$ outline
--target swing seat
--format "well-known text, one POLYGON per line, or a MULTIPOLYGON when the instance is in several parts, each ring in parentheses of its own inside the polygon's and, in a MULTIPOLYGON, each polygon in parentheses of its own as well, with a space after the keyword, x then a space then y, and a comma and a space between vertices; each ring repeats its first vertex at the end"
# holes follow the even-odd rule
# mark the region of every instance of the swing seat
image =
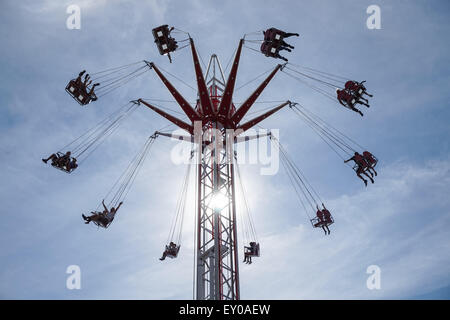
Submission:
POLYGON ((315 217, 310 220, 313 227, 316 228, 320 228, 323 226, 328 226, 334 223, 334 220, 332 216, 330 215, 331 216, 327 219, 323 219, 323 220, 318 217, 315 217))
POLYGON ((244 255, 254 257, 260 257, 260 247, 259 243, 255 243, 257 244, 253 247, 251 248, 246 247, 244 250, 244 255))
POLYGON ((76 79, 71 79, 73 80, 70 80, 65 89, 67 93, 79 103, 79 104, 83 106, 88 104, 92 101, 98 100, 95 94, 96 93, 94 93, 90 95, 86 92, 90 89, 83 86, 83 85, 76 82, 76 79))
POLYGON ((269 29, 268 28, 265 32, 265 40, 268 41, 275 43, 280 42, 283 40, 283 31, 273 28, 269 29))
POLYGON ((167 255, 165 256, 171 258, 173 258, 172 259, 177 257, 178 253, 180 249, 180 245, 178 245, 175 247, 171 247, 167 245, 166 246, 166 250, 165 250, 167 255))
POLYGON ((376 165, 370 165, 367 161, 367 165, 365 166, 360 166, 359 164, 355 163, 352 168, 356 173, 358 172, 358 168, 361 167, 363 168, 362 172, 365 172, 369 169, 367 168, 372 168, 376 165))
MULTIPOLYGON (((74 168, 67 168, 67 166, 61 166, 55 161, 54 163, 52 160, 51 166, 66 173, 70 173, 76 169, 74 168)), ((65 155, 61 152, 57 152, 56 155, 58 157, 57 161, 62 157, 65 155)), ((73 157, 71 157, 70 160, 71 163, 75 158, 73 157)))
POLYGON ((152 29, 152 33, 153 35, 159 51, 161 55, 165 55, 176 50, 177 48, 176 42, 174 38, 170 37, 170 33, 168 25, 163 25, 152 29))
POLYGON ((109 219, 101 212, 94 212, 101 218, 97 221, 92 220, 92 221, 97 227, 101 227, 107 229, 114 219, 109 219))
POLYGON ((373 168, 377 165, 378 161, 378 159, 374 156, 372 154, 372 157, 374 161, 370 166, 372 167, 370 168, 373 168))
POLYGON ((272 42, 265 41, 261 46, 260 51, 267 56, 271 57, 276 58, 277 48, 278 50, 278 45, 277 45, 272 42))

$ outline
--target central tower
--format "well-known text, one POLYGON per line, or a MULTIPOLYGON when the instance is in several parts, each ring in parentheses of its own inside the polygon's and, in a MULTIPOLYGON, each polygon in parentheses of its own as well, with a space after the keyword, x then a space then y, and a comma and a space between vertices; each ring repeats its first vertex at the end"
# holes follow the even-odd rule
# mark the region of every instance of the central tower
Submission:
POLYGON ((146 62, 156 73, 189 119, 188 123, 141 99, 137 100, 190 134, 190 136, 178 137, 194 143, 197 147, 196 206, 196 244, 195 253, 196 265, 194 286, 195 298, 199 300, 236 300, 240 298, 239 284, 237 231, 236 218, 234 167, 235 154, 233 146, 237 142, 260 137, 242 137, 243 133, 285 106, 291 103, 288 101, 246 122, 241 121, 278 70, 282 69, 283 65, 278 65, 245 101, 237 109, 232 100, 244 38, 240 41, 226 82, 223 70, 216 55, 211 55, 205 75, 202 70, 193 39, 189 38, 198 90, 196 106, 191 106, 156 66, 153 62, 146 62))
MULTIPOLYGON (((196 300, 239 300, 238 248, 237 243, 235 193, 234 186, 233 155, 232 145, 226 144, 229 138, 233 144, 233 137, 227 136, 228 132, 218 118, 211 118, 203 124, 201 142, 202 147, 198 154, 197 184, 198 188, 197 193, 196 259, 197 263, 196 276, 196 300)), ((214 113, 218 111, 225 87, 225 79, 221 65, 216 55, 212 55, 209 61, 205 78, 214 113)), ((202 113, 200 98, 196 110, 202 113)))

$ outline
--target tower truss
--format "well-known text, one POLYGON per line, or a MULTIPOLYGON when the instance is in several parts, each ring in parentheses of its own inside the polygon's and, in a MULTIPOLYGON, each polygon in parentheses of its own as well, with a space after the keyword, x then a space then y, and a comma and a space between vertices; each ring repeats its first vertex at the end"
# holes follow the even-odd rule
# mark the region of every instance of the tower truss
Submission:
POLYGON ((244 40, 240 40, 227 80, 226 80, 219 60, 214 53, 211 57, 204 75, 202 70, 193 39, 190 37, 190 42, 198 90, 196 107, 192 107, 157 67, 153 62, 147 64, 153 69, 189 119, 190 123, 181 120, 141 99, 137 102, 145 105, 191 135, 184 138, 197 144, 196 237, 195 253, 196 265, 194 286, 195 298, 199 300, 240 300, 237 230, 236 217, 234 166, 234 144, 238 141, 245 141, 243 133, 285 106, 292 103, 288 101, 243 124, 243 118, 282 65, 278 65, 246 100, 238 109, 233 103, 233 95, 240 57, 244 40))

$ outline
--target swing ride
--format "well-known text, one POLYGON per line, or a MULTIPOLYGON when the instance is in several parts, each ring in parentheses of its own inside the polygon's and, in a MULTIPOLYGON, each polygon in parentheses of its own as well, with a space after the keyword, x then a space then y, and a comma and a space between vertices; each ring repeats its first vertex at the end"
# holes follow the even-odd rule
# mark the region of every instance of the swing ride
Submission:
POLYGON ((90 217, 83 216, 86 224, 93 222, 97 227, 108 228, 129 192, 156 139, 161 136, 183 140, 191 143, 191 152, 181 190, 178 197, 174 216, 161 260, 177 258, 181 247, 183 222, 188 201, 187 195, 190 182, 190 175, 194 174, 195 199, 190 199, 189 203, 194 202, 196 215, 195 268, 194 290, 196 299, 227 300, 240 299, 237 227, 238 218, 244 244, 244 262, 251 265, 253 257, 259 257, 261 252, 238 164, 235 144, 265 137, 280 151, 281 162, 297 197, 313 228, 322 228, 325 234, 330 234, 329 228, 335 221, 317 192, 277 138, 270 133, 248 136, 246 132, 286 106, 311 129, 346 163, 354 160, 355 166, 350 166, 367 187, 367 181, 361 175, 368 177, 372 183, 378 159, 363 147, 345 134, 299 103, 290 100, 280 101, 253 118, 248 119, 249 111, 255 103, 275 103, 271 102, 256 102, 275 75, 280 72, 352 111, 362 114, 354 105, 360 104, 369 107, 368 100, 363 96, 372 97, 366 90, 364 83, 308 67, 295 65, 279 54, 282 49, 290 53, 295 48, 284 40, 289 37, 299 37, 298 33, 290 33, 274 28, 244 35, 224 71, 217 56, 212 55, 204 73, 194 41, 188 33, 165 24, 151 30, 160 55, 167 55, 172 64, 172 55, 190 46, 196 81, 196 103, 189 103, 168 79, 165 73, 186 84, 183 80, 163 70, 152 62, 144 60, 89 74, 84 70, 74 79, 70 80, 66 87, 68 94, 82 106, 88 106, 152 69, 175 100, 169 101, 153 98, 139 98, 126 103, 96 125, 43 161, 53 160, 50 165, 67 173, 72 173, 132 114, 143 105, 166 119, 174 126, 185 131, 185 135, 162 131, 167 127, 156 131, 147 139, 143 147, 116 181, 103 199, 103 212, 98 205, 90 217), (263 80, 244 102, 239 104, 233 101, 233 97, 241 54, 244 48, 261 53, 268 57, 285 61, 244 84, 239 89, 265 76, 263 80), (181 109, 184 119, 174 116, 171 109, 161 106, 163 102, 176 103, 181 109), (249 39, 250 35, 263 35, 263 39, 249 39), (236 202, 236 193, 242 197, 242 201, 236 202), (224 77, 229 65, 228 78, 224 77))

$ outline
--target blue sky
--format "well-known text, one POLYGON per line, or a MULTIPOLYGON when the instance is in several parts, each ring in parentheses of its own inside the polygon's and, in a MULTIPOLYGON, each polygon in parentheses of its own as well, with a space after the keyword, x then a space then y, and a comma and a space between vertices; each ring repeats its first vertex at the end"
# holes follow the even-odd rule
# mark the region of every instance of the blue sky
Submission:
MULTIPOLYGON (((166 125, 166 121, 148 110, 139 109, 71 176, 45 166, 39 159, 71 141, 125 102, 139 97, 170 98, 153 72, 82 109, 63 91, 67 81, 82 69, 96 71, 143 59, 152 61, 193 85, 194 81, 189 52, 185 50, 175 54, 172 66, 158 53, 151 36, 151 28, 166 23, 190 32, 204 61, 215 52, 225 65, 243 34, 273 26, 300 33, 301 37, 290 40, 297 48, 288 56, 291 62, 366 81, 368 89, 374 95, 370 109, 366 109, 364 118, 343 108, 283 74, 278 74, 260 99, 298 101, 371 150, 380 160, 376 183, 366 188, 330 149, 286 108, 263 123, 263 127, 280 129, 280 140, 317 189, 336 219, 330 237, 312 228, 297 201, 282 169, 276 176, 261 176, 257 165, 241 166, 248 198, 261 244, 262 256, 249 266, 241 265, 241 290, 243 299, 348 299, 449 298, 450 226, 449 84, 450 46, 448 42, 450 9, 449 1, 225 1, 25 1, 2 1, 0 5, 0 64, 3 75, 0 87, 0 199, 1 203, 0 244, 0 298, 28 299, 192 299, 193 245, 193 206, 187 213, 182 249, 178 259, 163 262, 159 260, 175 209, 176 193, 181 187, 184 166, 172 164, 169 154, 175 143, 162 137, 155 142, 152 152, 112 226, 106 231, 82 224, 81 214, 95 208, 134 155, 152 132, 166 125), (66 267, 79 264, 82 274, 82 290, 66 290, 66 267), (381 7, 381 30, 366 29, 366 7, 375 3, 381 7), (81 30, 67 30, 66 7, 77 3, 81 9, 81 30), (382 270, 381 290, 368 290, 366 268, 374 263, 382 270)), ((237 86, 275 65, 275 61, 249 50, 244 50, 237 86)), ((191 102, 196 93, 178 82, 173 82, 191 102)), ((234 101, 242 101, 252 89, 251 85, 237 93, 234 101)))

